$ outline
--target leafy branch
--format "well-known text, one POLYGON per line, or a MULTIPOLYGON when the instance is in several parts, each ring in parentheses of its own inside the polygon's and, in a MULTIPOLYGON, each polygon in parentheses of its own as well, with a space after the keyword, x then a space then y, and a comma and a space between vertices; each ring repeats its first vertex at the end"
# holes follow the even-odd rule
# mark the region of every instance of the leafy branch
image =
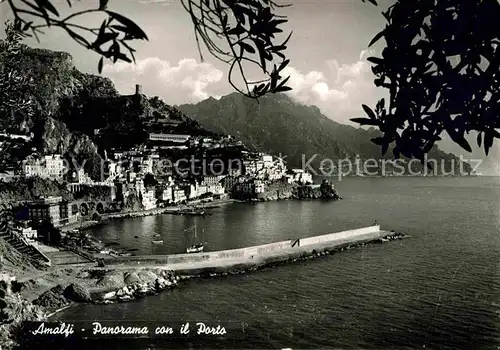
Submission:
POLYGON ((276 93, 292 90, 286 84, 289 77, 283 78, 281 73, 289 62, 284 53, 291 36, 291 32, 284 41, 276 44, 276 34, 284 32, 279 26, 287 22, 286 17, 275 15, 276 10, 288 5, 277 5, 273 0, 243 0, 239 1, 223 0, 182 0, 182 4, 190 16, 194 27, 195 35, 201 60, 205 60, 200 46, 202 42, 210 54, 220 61, 229 65, 228 81, 234 89, 247 97, 258 98, 268 93, 276 93), (251 81, 247 79, 245 72, 247 68, 244 63, 257 66, 267 78, 257 81, 251 81), (243 82, 243 88, 235 82, 234 74, 238 73, 243 82))
MULTIPOLYGON (((39 42, 39 34, 43 34, 42 28, 58 27, 62 29, 79 44, 87 49, 95 52, 101 56, 98 65, 99 74, 102 72, 104 58, 110 59, 115 63, 119 60, 135 63, 134 49, 130 45, 130 41, 137 40, 148 40, 147 36, 141 28, 131 20, 122 15, 107 9, 108 0, 99 0, 98 7, 76 12, 62 18, 54 5, 48 0, 19 0, 23 7, 14 5, 14 0, 2 0, 8 2, 14 15, 14 29, 24 37, 35 37, 39 42), (104 14, 106 18, 99 28, 90 28, 74 23, 75 19, 87 14, 104 14), (85 34, 91 35, 92 39, 86 39, 85 34), (41 20, 40 24, 35 24, 34 20, 41 20)), ((72 7, 73 0, 66 0, 68 6, 72 7)))
POLYGON ((389 90, 390 97, 388 107, 383 99, 378 102, 375 111, 363 105, 368 118, 355 118, 351 120, 362 125, 372 125, 379 128, 384 136, 372 140, 386 152, 390 144, 394 144, 393 152, 395 157, 402 155, 422 159, 441 138, 441 133, 446 131, 455 142, 468 152, 473 151, 465 136, 472 131, 478 132, 477 145, 483 147, 487 156, 495 138, 500 138, 500 38, 500 30, 496 18, 500 18, 500 3, 496 0, 468 1, 440 0, 422 0, 410 2, 399 0, 382 14, 387 22, 385 28, 373 38, 370 46, 384 37, 387 45, 382 52, 382 57, 371 57, 367 59, 373 64, 372 70, 376 77, 375 85, 389 90))

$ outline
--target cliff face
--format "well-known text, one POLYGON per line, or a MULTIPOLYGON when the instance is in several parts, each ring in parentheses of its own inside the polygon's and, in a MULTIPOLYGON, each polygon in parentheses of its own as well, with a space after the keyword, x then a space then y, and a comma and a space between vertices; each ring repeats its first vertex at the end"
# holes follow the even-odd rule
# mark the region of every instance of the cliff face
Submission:
POLYGON ((48 117, 39 121, 33 129, 34 133, 33 145, 40 154, 60 154, 67 159, 68 163, 72 168, 83 166, 86 172, 95 180, 101 180, 101 163, 102 159, 100 155, 97 147, 94 143, 88 136, 78 132, 71 132, 64 123, 51 117, 48 117))
POLYGON ((61 154, 69 159, 74 158, 80 165, 83 161, 87 162, 84 167, 95 180, 99 180, 101 160, 97 147, 89 137, 70 128, 61 120, 61 116, 68 116, 66 100, 70 99, 77 105, 90 98, 105 97, 116 97, 118 93, 110 79, 80 72, 74 67, 71 56, 67 53, 33 48, 23 45, 21 49, 15 56, 16 66, 11 68, 18 70, 32 82, 26 88, 25 94, 34 106, 33 110, 22 115, 20 125, 13 125, 8 131, 13 133, 26 132, 33 132, 32 142, 23 149, 24 154, 11 155, 11 159, 21 159, 31 153, 31 148, 35 148, 41 155, 57 153, 61 154))
POLYGON ((5 205, 9 203, 14 203, 32 200, 37 196, 61 196, 65 199, 70 199, 71 195, 67 190, 64 184, 49 180, 35 177, 29 178, 20 178, 12 182, 5 183, 0 181, 0 204, 5 205))
POLYGON ((96 96, 119 95, 110 79, 93 75, 81 73, 74 67, 71 55, 64 52, 58 52, 41 49, 35 49, 22 44, 21 50, 14 56, 15 68, 33 82, 27 88, 27 94, 35 105, 34 115, 25 115, 26 126, 33 126, 35 121, 50 116, 54 116, 59 115, 61 104, 64 98, 71 97, 75 97, 80 99, 90 96, 96 96))

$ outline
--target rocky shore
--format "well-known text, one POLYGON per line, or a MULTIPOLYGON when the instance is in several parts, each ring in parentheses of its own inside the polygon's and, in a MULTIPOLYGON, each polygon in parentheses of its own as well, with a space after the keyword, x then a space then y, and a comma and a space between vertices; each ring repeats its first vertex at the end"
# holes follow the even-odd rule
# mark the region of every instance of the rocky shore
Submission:
POLYGON ((43 321, 55 313, 76 303, 94 303, 98 304, 131 301, 145 296, 152 295, 175 287, 180 279, 171 271, 160 268, 138 269, 133 268, 117 270, 111 269, 89 268, 85 269, 70 268, 60 271, 56 271, 38 278, 34 278, 23 282, 19 282, 11 276, 5 274, 0 277, 0 334, 0 343, 6 349, 15 348, 17 338, 21 329, 22 322, 26 320, 35 321, 43 321))
POLYGON ((249 200, 253 201, 264 201, 285 200, 289 199, 296 200, 315 200, 319 199, 328 200, 335 200, 342 199, 336 189, 331 185, 327 184, 323 184, 319 186, 306 185, 300 186, 285 186, 278 188, 274 188, 270 189, 265 192, 257 194, 257 195, 249 200))
POLYGON ((37 321, 45 320, 54 313, 76 303, 86 303, 105 304, 131 301, 146 296, 155 294, 175 287, 181 280, 199 277, 207 277, 224 276, 230 274, 239 274, 284 264, 295 261, 304 260, 328 255, 368 244, 385 242, 408 237, 400 233, 394 232, 389 232, 378 240, 368 240, 345 244, 331 248, 320 246, 311 252, 295 252, 283 251, 282 256, 266 257, 253 261, 230 262, 216 267, 195 269, 191 268, 185 269, 158 265, 154 266, 132 267, 125 266, 101 267, 71 267, 61 270, 52 272, 20 282, 7 275, 0 276, 0 296, 4 296, 0 302, 1 311, 0 342, 6 349, 14 348, 16 344, 15 340, 19 335, 22 321, 26 320, 37 321))
POLYGON ((167 289, 173 288, 178 282, 179 277, 176 277, 172 271, 165 270, 161 270, 154 272, 150 270, 145 271, 138 270, 140 271, 128 272, 123 275, 124 281, 124 285, 118 289, 104 293, 96 293, 92 300, 97 303, 103 303, 107 304, 115 302, 123 302, 132 300, 149 295, 153 295, 167 289))
POLYGON ((265 201, 286 200, 290 199, 295 200, 315 200, 319 199, 328 200, 335 200, 342 199, 338 192, 332 184, 330 184, 328 180, 323 180, 320 185, 302 185, 294 183, 290 184, 279 181, 269 184, 266 188, 264 192, 257 193, 239 192, 233 191, 232 195, 239 200, 254 202, 265 201))

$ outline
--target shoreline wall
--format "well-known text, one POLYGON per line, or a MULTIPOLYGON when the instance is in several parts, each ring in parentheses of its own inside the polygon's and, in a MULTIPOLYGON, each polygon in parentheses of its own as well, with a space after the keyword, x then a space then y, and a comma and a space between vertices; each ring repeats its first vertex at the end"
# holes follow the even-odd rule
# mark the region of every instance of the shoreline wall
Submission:
POLYGON ((381 230, 379 225, 373 226, 305 238, 293 239, 267 244, 236 249, 200 253, 165 255, 150 255, 110 258, 105 260, 106 265, 117 265, 134 263, 138 264, 165 264, 172 268, 176 265, 182 265, 193 264, 192 268, 205 267, 212 265, 224 264, 236 261, 242 262, 251 261, 257 261, 274 257, 283 257, 283 255, 291 255, 297 253, 306 253, 317 246, 330 246, 334 247, 343 244, 380 239, 382 233, 388 235, 389 233, 381 230))

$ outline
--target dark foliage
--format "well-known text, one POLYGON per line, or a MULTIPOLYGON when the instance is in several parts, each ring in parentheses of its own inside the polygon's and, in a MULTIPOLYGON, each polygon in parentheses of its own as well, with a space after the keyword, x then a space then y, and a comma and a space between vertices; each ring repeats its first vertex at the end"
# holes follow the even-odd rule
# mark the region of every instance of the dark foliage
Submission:
POLYGON ((144 186, 148 188, 153 187, 155 187, 157 184, 158 186, 158 182, 155 178, 153 174, 149 173, 147 173, 144 178, 144 186))
POLYGON ((356 118, 352 120, 363 125, 373 125, 380 129, 383 135, 372 140, 381 147, 385 154, 390 144, 394 144, 393 152, 395 156, 401 155, 423 159, 425 153, 429 152, 445 130, 456 143, 469 152, 471 147, 464 136, 473 130, 478 132, 477 143, 479 147, 483 146, 486 154, 500 134, 497 130, 500 126, 500 27, 497 22, 500 17, 500 3, 496 0, 465 1, 449 0, 433 0, 403 1, 399 0, 383 14, 387 22, 386 27, 373 38, 371 45, 384 37, 387 44, 380 57, 368 58, 374 65, 372 69, 376 77, 375 84, 389 90, 390 96, 388 103, 383 99, 378 102, 375 111, 363 105, 368 118, 356 118))
POLYGON ((290 62, 283 53, 286 49, 291 33, 281 42, 277 43, 276 35, 284 31, 278 27, 287 22, 286 16, 280 16, 275 13, 282 6, 271 0, 242 0, 238 1, 218 0, 182 0, 182 4, 191 17, 195 30, 195 34, 202 61, 203 57, 200 46, 200 40, 204 43, 209 53, 217 59, 230 65, 228 76, 229 82, 234 89, 249 97, 257 98, 269 92, 273 93, 291 90, 286 84, 289 78, 284 78, 279 74, 290 62), (265 79, 258 81, 248 81, 244 73, 245 63, 255 65, 266 75, 265 79), (240 88, 234 80, 234 75, 237 71, 243 81, 244 88, 240 88), (221 40, 225 44, 218 44, 221 40), (274 61, 279 58, 279 63, 274 61))
MULTIPOLYGON (((278 27, 287 22, 286 17, 275 15, 276 10, 281 6, 270 0, 243 0, 239 1, 217 0, 182 0, 182 4, 189 15, 192 21, 201 58, 203 60, 200 43, 204 43, 207 50, 214 57, 230 65, 229 74, 229 82, 238 91, 250 97, 256 98, 270 92, 280 92, 292 89, 285 85, 288 78, 283 79, 279 72, 290 62, 283 53, 291 34, 284 40, 278 42, 276 35, 284 31, 278 27), (257 82, 247 81, 244 71, 244 63, 256 64, 267 78, 257 82), (233 73, 236 68, 246 87, 239 89, 233 78, 233 73), (279 57, 281 61, 275 62, 279 57)), ((101 56, 98 63, 98 71, 102 71, 105 57, 113 61, 135 62, 134 51, 130 43, 135 40, 148 40, 146 33, 130 19, 108 9, 108 0, 100 0, 97 7, 75 12, 63 18, 53 4, 48 0, 24 0, 17 4, 12 0, 7 0, 14 14, 14 27, 25 36, 35 36, 37 40, 42 28, 58 27, 64 30, 71 38, 84 47, 95 52, 101 56), (104 20, 99 28, 90 28, 77 24, 74 20, 88 13, 105 16, 104 20), (35 24, 34 20, 42 20, 42 24, 35 24)), ((70 7, 75 0, 66 0, 70 7)))
MULTIPOLYGON (((14 14, 14 27, 25 36, 34 36, 38 40, 43 28, 57 27, 62 29, 76 42, 86 48, 95 52, 101 56, 98 64, 99 72, 102 71, 104 57, 115 62, 119 60, 129 62, 135 62, 134 51, 129 42, 136 40, 148 40, 147 36, 141 28, 130 19, 107 8, 108 0, 99 0, 97 7, 72 13, 62 19, 56 7, 48 0, 25 0, 14 3, 14 0, 7 0, 14 14), (74 23, 74 19, 90 13, 104 15, 106 18, 99 28, 90 28, 74 23), (36 25, 33 21, 42 19, 42 23, 36 25), (93 39, 88 39, 89 34, 93 39)), ((75 0, 66 0, 70 8, 75 0)))
POLYGON ((47 220, 43 220, 42 222, 37 225, 38 236, 39 235, 44 243, 48 245, 57 246, 60 244, 62 236, 61 235, 61 231, 57 228, 56 228, 52 222, 47 220))

